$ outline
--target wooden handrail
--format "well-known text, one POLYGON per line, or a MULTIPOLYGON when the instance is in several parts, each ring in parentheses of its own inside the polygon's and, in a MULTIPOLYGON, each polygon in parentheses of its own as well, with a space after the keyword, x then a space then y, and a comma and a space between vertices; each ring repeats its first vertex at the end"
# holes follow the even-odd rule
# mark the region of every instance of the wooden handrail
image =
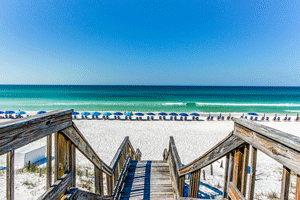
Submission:
POLYGON ((0 155, 4 154, 33 142, 46 136, 58 131, 66 128, 72 126, 72 114, 73 110, 71 109, 69 110, 58 110, 49 112, 44 114, 31 116, 29 117, 19 119, 11 120, 7 122, 0 123, 0 155))
POLYGON ((201 156, 190 163, 180 168, 180 176, 196 171, 211 164, 224 156, 245 143, 243 140, 233 135, 231 132, 228 136, 216 145, 201 156))
POLYGON ((110 164, 111 170, 112 168, 112 173, 114 173, 114 171, 122 154, 129 140, 129 136, 126 136, 117 150, 110 164))
POLYGON ((80 131, 74 123, 72 123, 72 126, 67 128, 60 131, 62 133, 69 139, 74 143, 78 150, 88 159, 100 170, 109 175, 112 175, 112 169, 103 161, 102 161, 96 153, 80 131))
POLYGON ((269 156, 280 163, 296 173, 300 175, 300 161, 299 163, 300 158, 300 138, 290 134, 259 124, 253 122, 248 120, 242 119, 234 119, 235 123, 234 135, 238 137, 269 156), (297 143, 299 146, 296 146, 297 143))

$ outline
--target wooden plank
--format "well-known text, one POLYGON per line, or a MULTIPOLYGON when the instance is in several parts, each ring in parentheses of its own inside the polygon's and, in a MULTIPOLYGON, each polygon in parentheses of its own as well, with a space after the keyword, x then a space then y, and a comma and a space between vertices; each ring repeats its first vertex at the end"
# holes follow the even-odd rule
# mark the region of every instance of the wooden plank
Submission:
POLYGON ((256 148, 252 146, 251 149, 251 159, 250 170, 249 185, 248 200, 253 200, 254 198, 255 178, 256 180, 256 170, 257 154, 257 150, 256 148))
POLYGON ((72 125, 72 118, 71 114, 73 110, 60 110, 56 111, 53 111, 45 114, 13 120, 7 121, 9 122, 0 123, 0 155, 1 155, 35 141, 60 130, 68 127, 72 125))
POLYGON ((247 145, 249 144, 245 145, 244 149, 243 166, 242 165, 243 170, 242 175, 241 190, 241 192, 245 197, 246 193, 247 180, 248 174, 248 170, 249 154, 249 145, 247 145))
POLYGON ((275 141, 266 137, 262 135, 239 125, 240 124, 235 124, 235 128, 234 133, 235 135, 253 146, 258 149, 272 158, 285 166, 296 173, 296 174, 300 174, 300 156, 299 152, 289 147, 284 145, 277 141, 275 141))
POLYGON ((54 171, 54 182, 56 182, 58 180, 59 176, 59 134, 57 131, 54 136, 54 140, 55 156, 54 171))
POLYGON ((94 165, 94 169, 95 183, 95 193, 99 195, 104 195, 103 188, 103 172, 96 167, 94 165))
POLYGON ((127 175, 129 166, 130 166, 131 159, 132 158, 128 155, 125 162, 123 168, 122 166, 122 171, 121 171, 118 179, 114 189, 112 197, 113 196, 115 199, 119 199, 120 193, 122 191, 125 179, 127 175))
POLYGON ((6 194, 7 200, 13 200, 14 198, 14 160, 15 154, 14 150, 7 153, 7 160, 6 177, 6 190, 7 188, 6 194))
POLYGON ((101 160, 87 141, 78 129, 74 123, 72 127, 69 127, 60 131, 62 133, 69 139, 70 139, 81 153, 96 166, 105 173, 110 175, 111 173, 111 168, 105 163, 101 160))
POLYGON ((234 166, 235 154, 236 153, 232 152, 230 154, 230 160, 229 173, 228 182, 232 182, 233 180, 234 166))
POLYGON ((297 181, 296 185, 296 189, 295 200, 300 200, 300 175, 298 174, 297 173, 297 178, 296 183, 297 181))
POLYGON ((63 135, 59 133, 58 135, 59 147, 59 155, 58 157, 59 163, 58 178, 62 177, 68 169, 68 165, 67 152, 67 143, 66 139, 63 135))
POLYGON ((233 182, 230 182, 229 185, 229 197, 234 200, 246 200, 246 199, 235 185, 233 182))
POLYGON ((187 196, 191 197, 198 198, 199 188, 200 180, 201 170, 197 170, 197 171, 192 172, 190 178, 189 195, 187 196))
POLYGON ((136 153, 136 158, 139 162, 141 159, 142 154, 141 151, 138 149, 140 148, 137 148, 136 153))
POLYGON ((235 151, 235 162, 234 167, 233 182, 238 189, 241 190, 242 179, 243 169, 243 161, 244 153, 244 149, 242 146, 235 151))
POLYGON ((229 162, 230 154, 227 154, 226 157, 225 166, 224 175, 224 179, 223 194, 223 199, 227 198, 228 181, 229 169, 229 162))
POLYGON ((202 168, 207 166, 211 164, 217 160, 221 158, 232 151, 233 150, 242 145, 245 143, 243 140, 233 135, 231 132, 228 136, 219 143, 204 154, 192 162, 184 166, 180 169, 180 176, 184 175, 202 168))
POLYGON ((89 192, 81 190, 77 188, 72 188, 70 193, 70 194, 65 195, 63 199, 68 200, 113 200, 113 197, 111 196, 103 196, 89 192))
POLYGON ((185 180, 185 176, 182 176, 178 178, 178 188, 179 196, 182 197, 183 197, 184 193, 185 180))
POLYGON ((290 169, 289 169, 284 166, 283 169, 282 181, 281 188, 281 194, 280 199, 283 200, 288 200, 289 194, 290 177, 290 171, 291 173, 290 169))
POLYGON ((112 195, 113 190, 112 177, 113 176, 107 175, 106 174, 107 186, 107 193, 108 195, 112 195))
POLYGON ((55 199, 59 198, 67 189, 71 184, 72 179, 71 176, 71 171, 69 170, 59 179, 54 183, 54 185, 49 188, 42 196, 38 198, 38 200, 55 199))
POLYGON ((176 165, 176 169, 179 170, 181 168, 182 164, 180 157, 177 150, 173 136, 170 136, 170 142, 169 140, 170 146, 172 149, 172 155, 174 159, 176 165))
POLYGON ((112 172, 110 173, 114 173, 114 172, 116 168, 118 163, 122 156, 122 154, 126 146, 129 141, 129 136, 126 136, 117 150, 110 164, 111 170, 112 168, 112 172))
POLYGON ((51 134, 47 136, 47 156, 46 173, 46 189, 49 189, 52 183, 52 136, 51 134))
POLYGON ((71 149, 71 156, 72 160, 71 165, 71 170, 72 182, 71 187, 76 187, 76 149, 74 144, 72 142, 71 149))
POLYGON ((251 121, 239 118, 236 118, 232 120, 237 124, 257 133, 258 133, 263 136, 273 140, 284 145, 294 149, 298 151, 300 151, 300 138, 294 135, 286 133, 276 129, 251 121))

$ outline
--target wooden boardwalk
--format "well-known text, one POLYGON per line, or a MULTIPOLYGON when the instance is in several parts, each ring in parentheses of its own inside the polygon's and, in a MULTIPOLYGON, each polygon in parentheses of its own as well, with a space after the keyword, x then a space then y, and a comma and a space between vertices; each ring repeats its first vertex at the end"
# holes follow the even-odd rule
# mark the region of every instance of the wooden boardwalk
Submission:
POLYGON ((174 192, 172 186, 171 178, 168 163, 163 161, 132 161, 129 168, 126 178, 124 187, 121 193, 121 199, 174 199, 174 192))

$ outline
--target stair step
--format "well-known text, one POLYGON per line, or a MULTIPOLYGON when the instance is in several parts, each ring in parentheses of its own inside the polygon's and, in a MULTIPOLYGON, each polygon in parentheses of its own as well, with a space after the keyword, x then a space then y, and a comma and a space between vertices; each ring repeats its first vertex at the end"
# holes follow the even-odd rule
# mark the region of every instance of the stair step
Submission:
POLYGON ((150 198, 159 199, 174 199, 174 191, 172 185, 168 162, 160 161, 132 161, 130 164, 123 189, 121 193, 120 199, 152 199, 150 198))

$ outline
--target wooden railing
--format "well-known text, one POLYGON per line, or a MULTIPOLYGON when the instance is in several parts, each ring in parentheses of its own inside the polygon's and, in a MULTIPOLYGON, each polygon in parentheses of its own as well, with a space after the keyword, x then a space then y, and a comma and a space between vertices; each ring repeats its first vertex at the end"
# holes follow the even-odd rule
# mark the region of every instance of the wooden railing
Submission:
POLYGON ((203 155, 185 166, 181 166, 180 160, 173 138, 170 138, 169 149, 164 151, 163 158, 169 162, 171 170, 171 174, 174 184, 174 188, 179 198, 183 197, 185 178, 186 173, 190 175, 189 197, 198 198, 201 169, 224 157, 226 158, 224 179, 223 196, 224 199, 247 199, 252 200, 254 196, 255 181, 256 171, 257 151, 258 149, 283 165, 283 173, 280 199, 288 199, 289 193, 290 175, 292 171, 297 174, 297 183, 295 199, 300 199, 300 138, 266 126, 244 119, 234 119, 235 124, 234 129, 227 137, 203 155), (248 165, 250 164, 250 178, 247 180, 248 165), (251 154, 251 159, 248 158, 251 154))
POLYGON ((61 197, 65 194, 64 199, 78 199, 82 198, 105 199, 114 199, 113 192, 122 186, 122 181, 119 177, 122 173, 123 167, 128 165, 128 160, 135 160, 140 159, 141 155, 139 150, 135 151, 130 142, 129 137, 126 137, 117 152, 110 165, 108 165, 101 160, 76 126, 72 121, 72 115, 73 110, 59 110, 44 114, 6 122, 0 124, 0 155, 7 153, 7 199, 14 200, 14 151, 19 148, 44 137, 47 137, 47 150, 46 183, 47 191, 38 199, 57 199, 61 197), (95 194, 79 190, 75 188, 71 189, 71 187, 76 187, 76 149, 80 151, 94 166, 95 180, 95 194), (54 175, 54 184, 52 184, 51 176, 52 174, 52 134, 55 133, 54 138, 54 150, 55 154, 54 175), (103 185, 103 172, 107 177, 107 196, 104 196, 103 185), (68 190, 67 194, 64 193, 68 190))

